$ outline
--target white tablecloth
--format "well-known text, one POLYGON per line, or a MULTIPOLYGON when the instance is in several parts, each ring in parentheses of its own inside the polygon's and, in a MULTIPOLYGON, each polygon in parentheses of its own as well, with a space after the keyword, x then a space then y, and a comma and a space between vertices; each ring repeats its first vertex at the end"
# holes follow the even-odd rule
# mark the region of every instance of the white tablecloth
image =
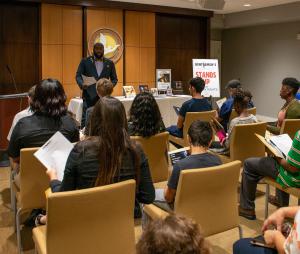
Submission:
MULTIPOLYGON (((163 96, 165 97, 157 97, 155 98, 158 104, 164 123, 166 127, 173 125, 177 123, 177 116, 173 106, 181 107, 182 104, 186 101, 192 98, 190 97, 192 96, 184 95, 178 95, 170 97, 163 96)), ((76 120, 80 123, 81 122, 82 114, 82 105, 83 103, 81 98, 74 98, 72 99, 71 99, 68 106, 68 110, 70 111, 76 116, 76 120)), ((118 99, 122 102, 125 108, 128 117, 128 113, 134 98, 126 98, 122 96, 118 97, 115 97, 118 99)))

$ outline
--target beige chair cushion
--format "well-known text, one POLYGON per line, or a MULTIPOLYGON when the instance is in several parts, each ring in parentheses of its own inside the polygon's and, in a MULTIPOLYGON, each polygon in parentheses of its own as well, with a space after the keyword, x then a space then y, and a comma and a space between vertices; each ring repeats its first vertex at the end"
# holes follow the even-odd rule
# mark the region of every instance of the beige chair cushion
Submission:
MULTIPOLYGON (((237 206, 237 191, 241 162, 239 161, 235 161, 223 165, 207 168, 185 170, 181 171, 174 205, 174 212, 194 219, 200 225, 204 232, 205 236, 209 236, 218 233, 237 227, 239 222, 237 206)), ((143 210, 152 218, 157 218, 166 216, 168 213, 153 205, 146 205, 143 210)))
MULTIPOLYGON (((135 180, 128 180, 119 183, 87 189, 55 193, 49 194, 47 203, 46 249, 48 254, 61 254, 70 253, 74 254, 91 253, 105 253, 110 254, 119 253, 130 254, 134 253, 135 247, 134 224, 135 180)), ((45 239, 37 228, 34 232, 34 241, 40 250, 45 250, 44 244, 45 239)))
POLYGON ((37 252, 37 253, 41 254, 45 254, 47 253, 46 248, 46 226, 38 226, 40 227, 33 228, 33 239, 36 245, 35 245, 37 252))
POLYGON ((149 166, 152 178, 153 183, 164 181, 168 179, 168 150, 169 142, 168 144, 169 136, 169 132, 163 132, 148 138, 144 138, 139 136, 131 136, 131 138, 139 143, 142 147, 148 159, 149 166))
POLYGON ((299 188, 288 187, 282 186, 273 179, 269 177, 267 177, 263 178, 263 179, 265 183, 270 185, 285 192, 294 196, 298 198, 300 198, 300 188, 299 188))

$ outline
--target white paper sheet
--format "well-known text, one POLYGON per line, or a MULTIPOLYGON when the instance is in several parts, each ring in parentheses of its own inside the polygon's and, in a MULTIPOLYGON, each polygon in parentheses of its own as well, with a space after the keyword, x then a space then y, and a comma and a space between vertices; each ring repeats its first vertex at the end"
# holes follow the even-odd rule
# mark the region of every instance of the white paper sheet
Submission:
POLYGON ((62 181, 64 173, 66 162, 70 153, 74 146, 69 140, 65 138, 63 134, 62 134, 58 131, 33 155, 47 168, 55 169, 57 171, 58 179, 58 180, 62 181))
POLYGON ((223 104, 227 99, 226 97, 225 97, 221 99, 216 101, 216 103, 219 109, 221 109, 221 108, 223 104))
POLYGON ((87 86, 89 86, 95 84, 97 82, 95 78, 93 76, 91 77, 83 75, 82 76, 83 80, 83 84, 87 86))
POLYGON ((283 154, 286 157, 292 145, 292 140, 288 134, 283 134, 281 135, 273 136, 270 138, 270 142, 278 148, 283 154))

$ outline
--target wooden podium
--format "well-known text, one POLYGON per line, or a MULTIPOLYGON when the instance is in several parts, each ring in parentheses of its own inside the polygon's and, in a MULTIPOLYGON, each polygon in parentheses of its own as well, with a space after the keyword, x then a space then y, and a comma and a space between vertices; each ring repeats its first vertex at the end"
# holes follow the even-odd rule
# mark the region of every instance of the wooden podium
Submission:
POLYGON ((0 118, 1 116, 0 125, 0 151, 3 151, 7 149, 8 143, 7 136, 11 126, 15 114, 29 106, 28 105, 27 97, 28 93, 18 93, 20 94, 0 95, 0 118))

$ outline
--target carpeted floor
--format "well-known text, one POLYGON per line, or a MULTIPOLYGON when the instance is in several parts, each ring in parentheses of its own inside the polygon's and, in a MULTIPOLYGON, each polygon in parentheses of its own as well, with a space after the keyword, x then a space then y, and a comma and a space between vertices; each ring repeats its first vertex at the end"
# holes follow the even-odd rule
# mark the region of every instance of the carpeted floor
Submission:
MULTIPOLYGON (((16 240, 16 236, 14 232, 13 214, 10 208, 10 200, 9 177, 9 168, 0 168, 0 254, 17 254, 16 240)), ((208 238, 209 241, 212 247, 212 253, 217 254, 232 253, 232 245, 238 238, 238 230, 234 229, 208 238)), ((257 208, 256 210, 258 219, 255 221, 249 221, 243 218, 240 218, 240 222, 242 226, 244 234, 244 237, 256 236, 260 234, 260 229, 263 221, 264 211, 264 195, 257 198, 256 204, 257 208)), ((23 227, 22 232, 22 238, 24 254, 34 254, 31 232, 31 228, 23 227)), ((138 239, 141 233, 141 226, 137 224, 136 231, 136 239, 138 239)), ((291 198, 291 204, 296 206, 297 202, 295 198, 291 198)), ((259 185, 260 190, 264 191, 266 185, 259 185)), ((274 211, 274 207, 270 204, 270 212, 274 211)), ((222 212, 220 210, 220 216, 222 216, 222 212)))

